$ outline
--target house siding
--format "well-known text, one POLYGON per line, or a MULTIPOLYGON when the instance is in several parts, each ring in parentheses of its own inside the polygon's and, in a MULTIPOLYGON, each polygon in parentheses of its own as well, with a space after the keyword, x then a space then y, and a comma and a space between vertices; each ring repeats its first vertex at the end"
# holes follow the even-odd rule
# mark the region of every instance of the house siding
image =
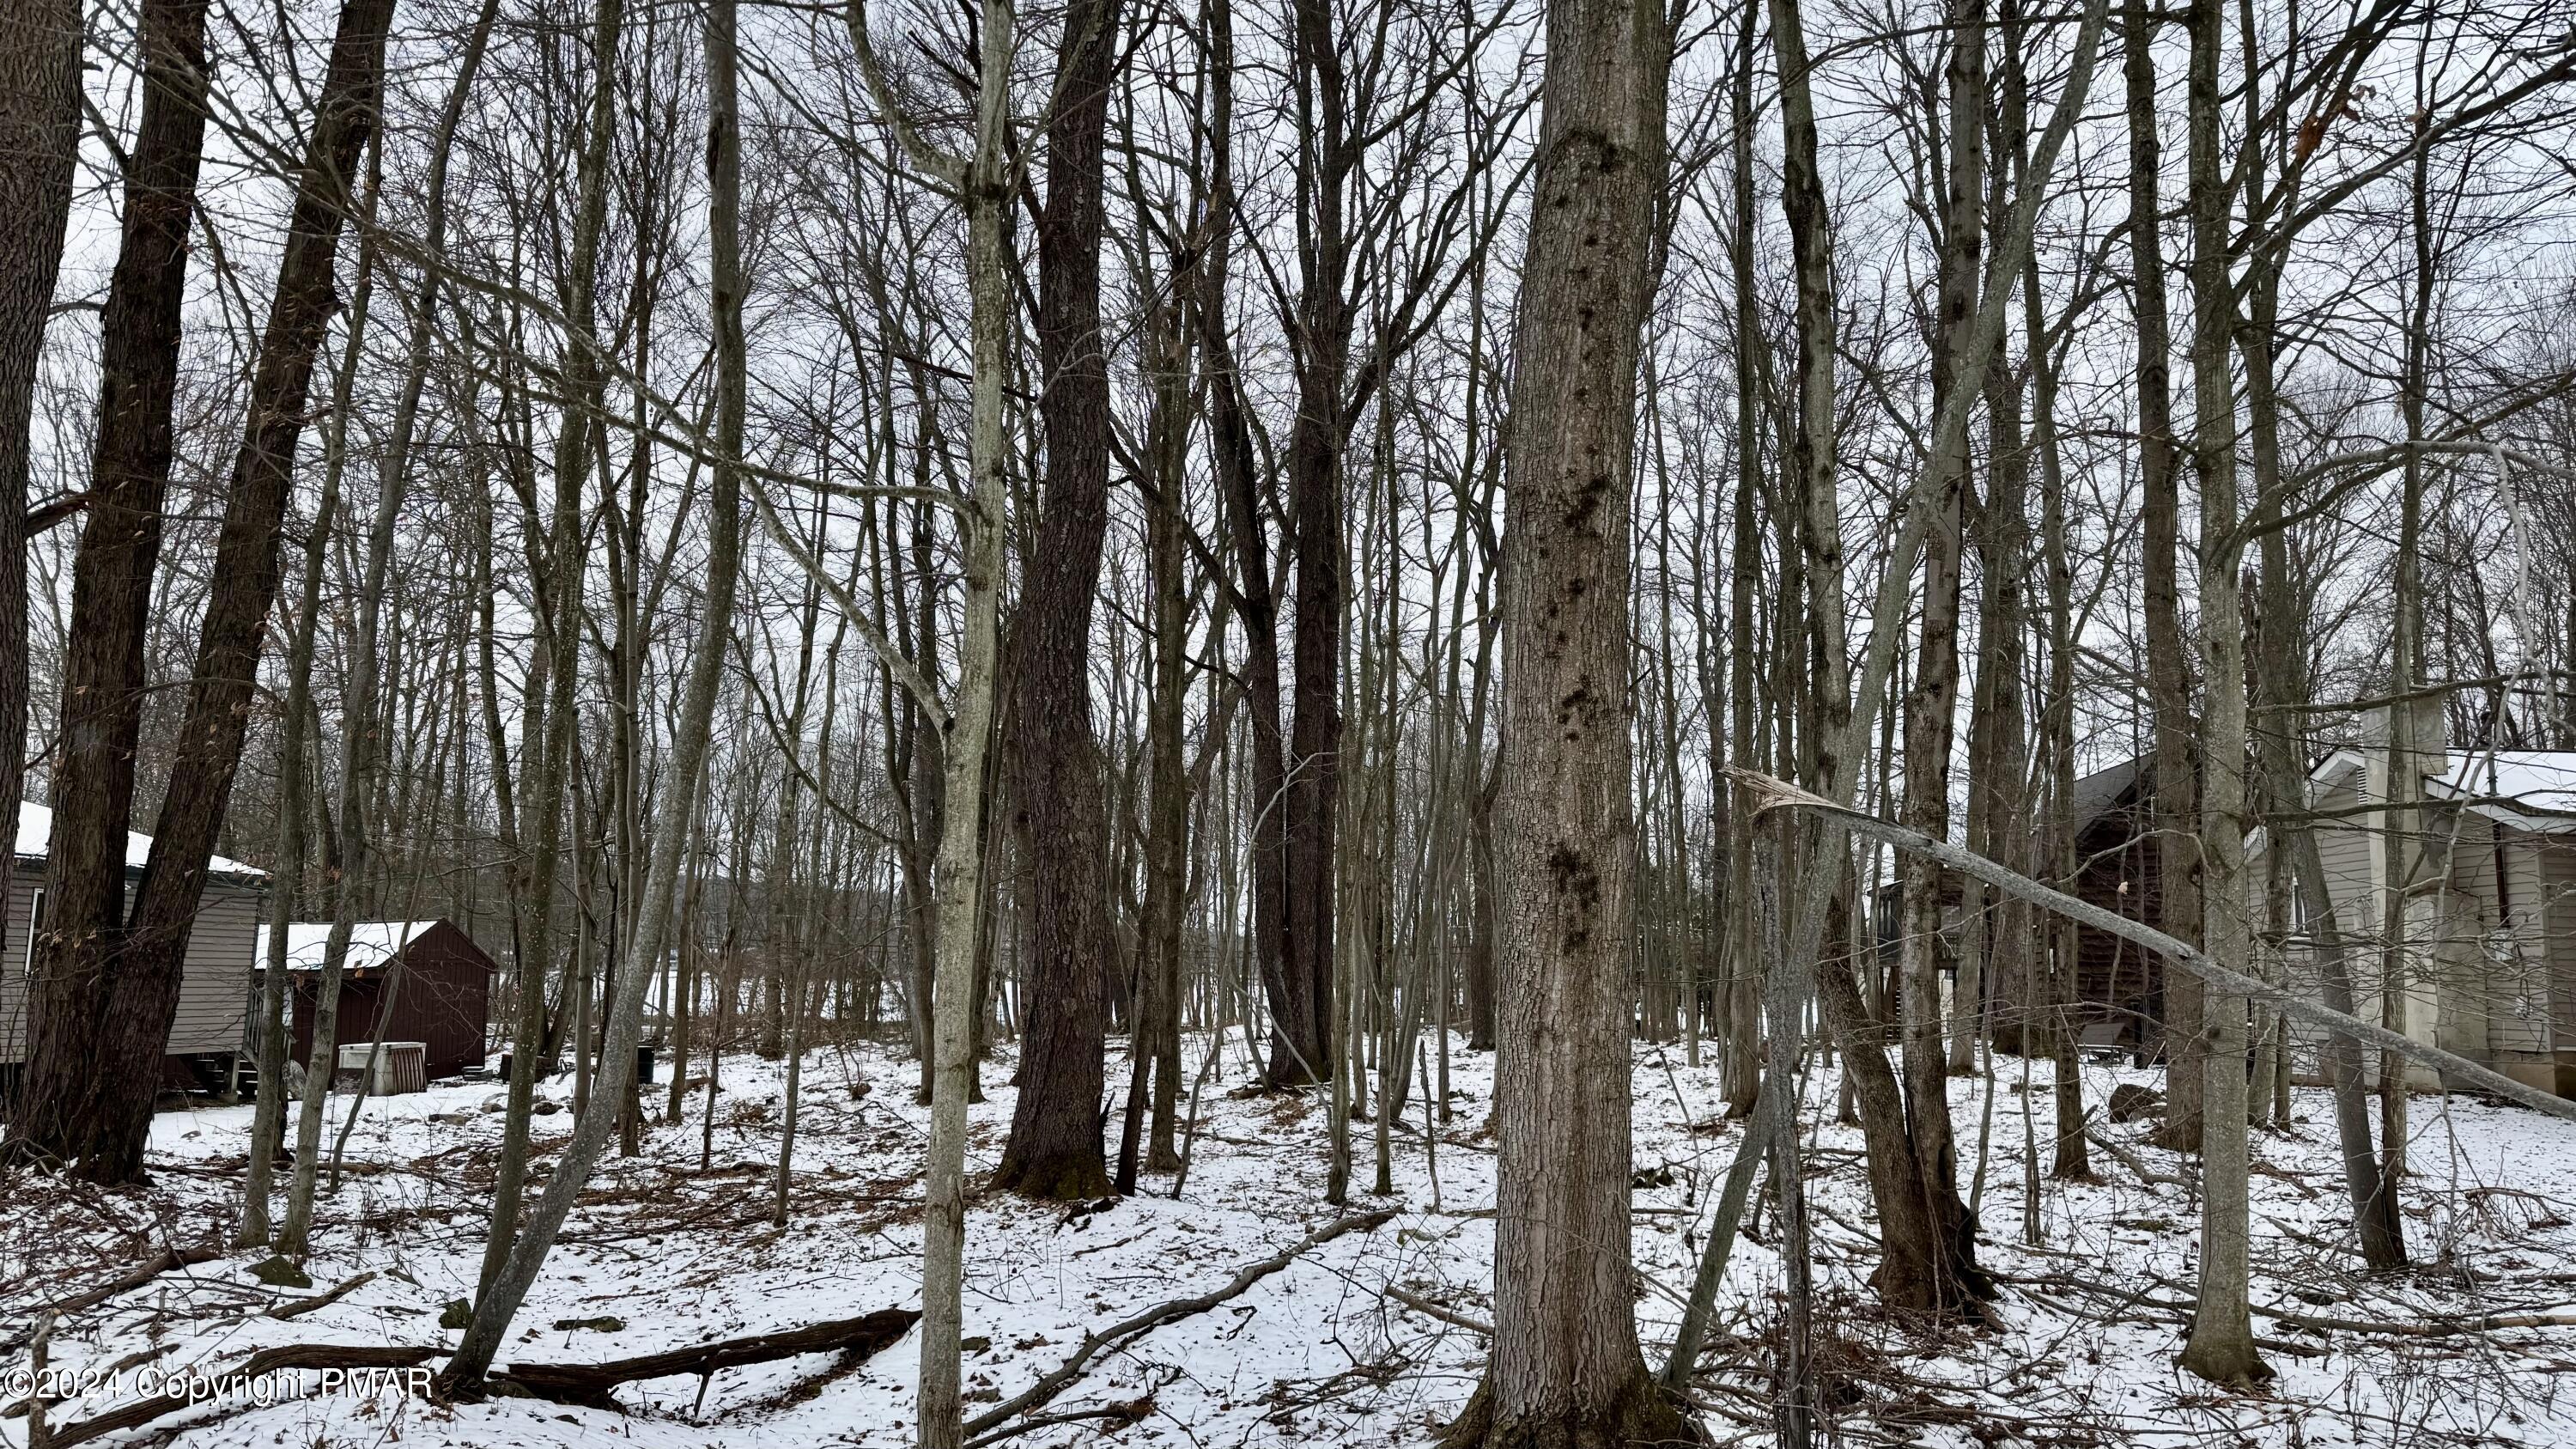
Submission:
POLYGON ((30 871, 15 868, 8 874, 5 895, 5 935, 0 935, 0 1063, 16 1063, 25 1058, 27 960, 30 918, 38 878, 30 871))
MULTIPOLYGON (((165 1053, 173 1057, 228 1053, 240 1049, 248 1002, 253 947, 263 893, 258 889, 218 881, 207 884, 184 958, 180 995, 165 1053)), ((23 1062, 26 1052, 26 982, 30 919, 43 870, 32 862, 16 862, 6 894, 7 934, 0 946, 0 1064, 23 1062)))
POLYGON ((2555 1088, 2563 1093, 2576 1092, 2576 842, 2561 838, 2535 842, 2533 875, 2539 887, 2532 910, 2546 924, 2541 934, 2554 1050, 2560 1079, 2555 1088))

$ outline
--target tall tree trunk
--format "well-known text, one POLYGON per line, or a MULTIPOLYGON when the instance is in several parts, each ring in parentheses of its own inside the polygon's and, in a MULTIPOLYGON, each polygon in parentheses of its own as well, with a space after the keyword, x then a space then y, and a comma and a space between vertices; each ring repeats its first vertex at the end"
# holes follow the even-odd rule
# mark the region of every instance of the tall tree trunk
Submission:
MULTIPOLYGON (((1758 314, 1755 201, 1755 86, 1760 14, 1749 4, 1744 12, 1730 95, 1733 227, 1730 261, 1736 352, 1736 478, 1731 501, 1731 555, 1728 581, 1728 699, 1732 738, 1739 758, 1760 759, 1756 733, 1754 598, 1760 567, 1760 536, 1755 514, 1755 497, 1761 472, 1761 361, 1768 344, 1758 314)), ((1723 918, 1727 1039, 1722 1059, 1727 1115, 1741 1119, 1753 1115, 1760 1084, 1762 958, 1753 930, 1755 824, 1750 799, 1741 787, 1713 784, 1728 795, 1723 918)), ((1713 738, 1720 734, 1713 714, 1709 722, 1713 738)))
POLYGON ((1144 905, 1139 931, 1144 1011, 1131 1036, 1130 1051, 1151 1059, 1151 1143, 1144 1153, 1146 1171, 1174 1171, 1180 1166, 1175 1138, 1180 1042, 1183 947, 1189 891, 1190 788, 1184 762, 1190 595, 1182 498, 1187 475, 1190 416, 1189 334, 1179 307, 1159 308, 1150 335, 1156 353, 1150 460, 1155 468, 1156 497, 1148 501, 1147 545, 1154 628, 1147 747, 1150 757, 1144 905))
POLYGON ((1348 133, 1351 120, 1335 0, 1293 0, 1292 72, 1300 137, 1298 191, 1314 210, 1301 227, 1301 293, 1293 320, 1297 409, 1287 441, 1288 500, 1296 584, 1292 649, 1292 716, 1283 796, 1286 863, 1285 969, 1312 1015, 1310 1065, 1320 1078, 1332 1070, 1343 1044, 1336 1040, 1333 1006, 1339 983, 1336 959, 1336 830, 1343 725, 1339 697, 1346 592, 1343 455, 1350 435, 1345 403, 1353 311, 1346 289, 1351 243, 1345 216, 1347 184, 1364 143, 1348 133))
MULTIPOLYGON (((1780 75, 1784 145, 1783 198, 1797 265, 1799 350, 1798 427, 1789 450, 1800 497, 1799 538, 1804 559, 1814 724, 1801 747, 1816 794, 1847 805, 1855 796, 1861 743, 1879 711, 1896 660, 1913 567, 1939 515, 1937 460, 1963 452, 1970 406, 2003 332, 2010 291, 1994 279, 2016 277, 2027 263, 2041 195, 2087 93, 2106 0, 2089 5, 2076 38, 2070 74, 1998 240, 1986 287, 1952 357, 1953 383, 1935 417, 1927 465, 1912 490, 1870 613, 1871 631, 1856 672, 1846 652, 1842 567, 1835 484, 1835 321, 1831 226, 1817 164, 1816 125, 1799 0, 1771 0, 1772 31, 1780 75)), ((1867 1013, 1849 979, 1834 981, 1840 956, 1827 955, 1835 897, 1845 889, 1844 830, 1809 828, 1800 844, 1800 899, 1790 921, 1789 958, 1818 961, 1818 986, 1848 1064, 1867 1013)), ((1881 1264, 1882 1292, 1902 1306, 1948 1307, 1987 1290, 1965 1232, 1910 1238, 1889 1227, 1884 1232, 1894 1263, 1881 1264)), ((1938 1200, 1909 1150, 1913 1134, 1889 1127, 1892 1084, 1882 1084, 1876 1126, 1865 1100, 1863 1116, 1882 1221, 1938 1200)), ((1739 1154, 1760 1150, 1749 1135, 1739 1154)))
MULTIPOLYGON (((2247 289, 2248 311, 2240 346, 2245 365, 2248 442, 2261 512, 2258 654, 2254 676, 2273 720, 2253 737, 2265 808, 2279 815, 2264 822, 2271 851, 2284 855, 2294 887, 2309 904, 2306 934, 2323 1004, 2349 1015, 2356 1007, 2348 944, 2311 825, 2303 817, 2309 804, 2300 713, 2312 695, 2305 642, 2312 632, 2293 568, 2288 534, 2277 514, 2281 474, 2274 346, 2280 283, 2277 249, 2267 242, 2254 248, 2247 289)), ((2364 1263, 2373 1270, 2392 1271, 2407 1266, 2402 1217, 2372 1141, 2364 1051, 2353 1038, 2331 1033, 2325 1044, 2341 1158, 2364 1263)))
MULTIPOLYGON (((27 548, 26 507, 35 385, 71 207, 81 105, 82 17, 76 0, 25 0, 0 15, 0 818, 14 829, 23 792, 29 708, 27 548)), ((0 939, 0 954, 12 948, 0 939)))
POLYGON ((352 391, 366 337, 373 277, 373 247, 362 244, 359 274, 338 375, 320 495, 305 540, 300 594, 290 628, 278 756, 280 793, 274 872, 267 907, 268 938, 257 1000, 257 1091, 245 1179, 244 1246, 270 1241, 272 1180, 285 1123, 285 1073, 290 1047, 289 927, 302 901, 305 866, 310 850, 307 758, 311 750, 312 677, 328 539, 337 522, 352 391))
MULTIPOLYGON (((1891 1303, 1944 1310, 1958 1306, 1966 1295, 1951 1268, 1970 1240, 1966 1206, 1959 1198, 1947 1091, 1948 1055, 1942 1004, 1943 968, 1951 954, 1944 935, 1946 878, 1936 863, 1918 858, 1905 862, 1900 1007, 1904 1036, 1905 1133, 1928 1240, 1906 1244, 1891 1221, 1878 1286, 1891 1303)), ((1926 465, 1933 513, 1925 553, 1925 598, 1913 686, 1905 700, 1904 819, 1912 829, 1946 839, 1956 712, 1964 499, 1970 458, 1965 427, 1935 443, 1926 465)), ((1974 395, 1958 366, 1977 321, 1985 226, 1985 9, 1983 0, 1954 0, 1948 80, 1948 158, 1946 173, 1934 374, 1936 395, 1963 412, 1974 395)), ((1964 968, 1957 975, 1964 996, 1972 985, 1964 968)), ((1965 1013, 1974 1003, 1961 999, 1952 1009, 1965 1013)), ((1864 1097, 1864 1122, 1873 1115, 1864 1097)))
POLYGON ((1647 1373, 1636 1343, 1630 1251, 1629 963, 1633 838, 1629 701, 1630 522, 1640 331, 1649 299, 1652 207, 1664 184, 1668 40, 1661 7, 1640 0, 1559 0, 1549 7, 1542 116, 1514 355, 1554 364, 1522 367, 1515 381, 1508 454, 1503 739, 1501 1001, 1495 1120, 1499 1157, 1494 1357, 1479 1393, 1446 1436, 1451 1445, 1619 1444, 1687 1437, 1689 1428, 1647 1373))
MULTIPOLYGON (((178 366, 189 232, 202 147, 205 0, 152 0, 141 9, 138 36, 143 55, 143 110, 125 169, 124 234, 101 321, 100 398, 86 522, 75 557, 46 878, 48 927, 31 942, 27 1003, 27 1056, 10 1128, 12 1147, 70 1160, 98 1141, 100 1085, 109 1074, 103 1016, 125 941, 126 833, 130 823, 143 700, 145 637, 172 455, 172 409, 178 366)), ((158 1077, 158 1050, 145 1070, 158 1077)))
POLYGON ((1212 460, 1234 566, 1233 603, 1245 634, 1244 686, 1249 744, 1250 963, 1269 1007, 1274 1037, 1265 1070, 1271 1085, 1303 1085, 1323 1080, 1319 1006, 1309 981, 1290 972, 1286 939, 1289 928, 1286 718, 1278 662, 1277 609, 1262 476, 1250 429, 1249 406, 1228 331, 1227 307, 1236 207, 1232 178, 1232 80, 1235 64, 1231 0, 1207 0, 1205 26, 1209 83, 1207 134, 1210 176, 1199 236, 1200 268, 1192 289, 1209 379, 1207 407, 1212 460))
MULTIPOLYGON (((2160 928, 2184 941, 2196 941, 2200 927, 2196 773, 2193 757, 2189 667, 2182 631, 2178 576, 2179 526, 2178 450, 2170 414, 2170 333, 2160 219, 2161 147, 2157 131, 2158 84, 2152 50, 2155 15, 2145 0, 2123 0, 2122 22, 2129 137, 2132 282, 2137 338, 2138 436, 2143 499, 2145 665, 2153 720, 2152 823, 2158 884, 2160 928)), ((2202 1076, 2199 1041, 2202 988, 2185 973, 2165 972, 2162 996, 2162 1034, 2168 1058, 2166 1119, 2160 1140, 2175 1151, 2198 1150, 2202 1076)))
POLYGON ((1083 0, 1066 11, 1046 147, 1047 195, 1038 219, 1039 293, 1036 321, 1046 462, 1042 513, 1011 632, 1012 738, 1006 751, 1012 822, 1026 870, 1031 922, 1021 1089, 995 1183, 1034 1197, 1076 1200, 1100 1196, 1110 1188, 1101 1130, 1105 1018, 1111 961, 1105 866, 1111 841, 1090 699, 1091 626, 1107 524, 1111 404, 1099 306, 1105 120, 1120 53, 1118 0, 1083 0))
MULTIPOLYGON (((2030 456, 2024 432, 2023 400, 2027 374, 2035 373, 2044 336, 2034 327, 2025 328, 2023 369, 2015 370, 2000 356, 1987 372, 1984 391, 1989 415, 1988 485, 1976 537, 1980 566, 1977 669, 1970 715, 1968 830, 1973 849, 2022 870, 2032 866, 2027 791, 2031 763, 2023 687, 2026 662, 2024 572, 2027 565, 2030 456)), ((1950 1044, 1950 1069, 1957 1074, 1972 1071, 1979 1025, 1994 1043, 2030 1055, 2035 1007, 2043 998, 2031 966, 2031 915, 2022 905, 1971 882, 1975 981, 1963 970, 1950 1044)), ((1997 150, 1987 187, 1991 209, 2000 210, 2025 173, 2028 132, 2023 18, 2017 0, 2004 0, 1998 29, 2005 62, 1992 123, 1997 150)), ((2019 293, 2029 271, 2001 282, 2019 293)), ((2036 321, 2026 302, 2024 322, 2036 321)))
MULTIPOLYGON (((2047 868, 2063 888, 2072 886, 2078 867, 2074 796, 2077 779, 2075 745, 2076 690, 2074 664, 2076 623, 2066 504, 2068 484, 2058 443, 2055 408, 2057 373, 2053 343, 2037 319, 2043 280, 2035 267, 2024 274, 2033 375, 2034 443, 2041 460, 2042 498, 2041 550, 2046 576, 2049 661, 2045 710, 2041 722, 2041 751, 2049 770, 2046 823, 2036 838, 2045 845, 2047 868)), ((2085 1112, 2074 1010, 2078 1000, 2080 939, 2072 922, 2052 921, 2045 926, 2048 1004, 2046 1022, 2052 1058, 2052 1088, 2056 1143, 2051 1168, 2053 1177, 2078 1180, 2090 1178, 2089 1137, 2080 1128, 2085 1112)))
MULTIPOLYGON (((2194 0, 2187 19, 2191 44, 2187 91, 2193 298, 2194 462, 2200 485, 2201 660, 2204 676, 2199 829, 2205 906, 2202 948, 2240 971, 2251 965, 2252 943, 2245 872, 2247 716, 2243 617, 2238 572, 2242 551, 2235 453, 2238 435, 2231 359, 2236 303, 2229 263, 2230 192, 2223 178, 2219 129, 2220 65, 2225 10, 2219 0, 2194 0)), ((2250 1316, 2250 1241, 2245 998, 2212 992, 2205 995, 2204 1095, 2200 1139, 2203 1172, 2199 1294, 2181 1364, 2212 1383, 2243 1385, 2272 1375, 2254 1347, 2250 1316)))
MULTIPOLYGON (((98 1072, 94 1114, 81 1135, 63 1145, 63 1155, 83 1158, 85 1173, 105 1181, 139 1180, 163 1045, 175 1015, 183 959, 244 739, 258 658, 279 581, 278 544, 315 356, 337 301, 332 279, 341 225, 356 201, 352 175, 375 124, 384 46, 394 0, 351 0, 344 5, 298 186, 275 294, 254 373, 242 446, 237 452, 211 576, 213 585, 170 777, 127 934, 100 977, 98 1063, 124 1066, 98 1072)), ((148 586, 158 526, 153 544, 128 557, 148 586)), ((131 766, 128 762, 124 802, 130 814, 131 766)))

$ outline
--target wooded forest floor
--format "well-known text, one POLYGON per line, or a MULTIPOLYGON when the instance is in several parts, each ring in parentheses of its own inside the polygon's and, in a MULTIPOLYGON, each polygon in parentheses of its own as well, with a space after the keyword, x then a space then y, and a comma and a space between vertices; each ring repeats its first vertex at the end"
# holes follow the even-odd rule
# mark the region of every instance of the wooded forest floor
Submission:
MULTIPOLYGON (((2576 1406, 2559 1388, 2576 1366, 2576 1325, 2453 1332, 2457 1314, 2567 1315, 2576 1284, 2576 1124, 2462 1098, 2416 1098, 2405 1223, 2418 1272, 2380 1280, 2356 1272, 2326 1093, 2301 1089, 2294 1132, 2255 1134, 2255 1293, 2257 1328, 2279 1377, 2263 1395, 2219 1395, 2173 1366, 2194 1274, 2195 1206, 2181 1160, 2143 1144, 2144 1122, 2103 1128, 2161 1183, 2096 1150, 2096 1184, 2042 1184, 2042 1248, 2024 1248, 2024 1134, 2046 1162, 2053 1135, 2046 1063, 1996 1057, 1994 1081, 1953 1080, 1964 1185, 1987 1140, 1980 1260, 2004 1281, 1995 1328, 1920 1334, 1875 1312, 1865 1281, 1877 1258, 1857 1128, 1833 1124, 1830 1067, 1807 1087, 1821 1363, 1834 1430, 1845 1444, 2316 1447, 2576 1444, 2576 1406), (2295 1315, 2383 1329, 2302 1325, 2295 1315)), ((502 1354, 552 1362, 619 1358, 918 1303, 919 1163, 928 1113, 910 1100, 916 1067, 897 1051, 856 1043, 806 1058, 790 1225, 769 1225, 784 1071, 745 1055, 725 1059, 708 1170, 700 1171, 703 1090, 681 1124, 651 1128, 642 1157, 605 1160, 502 1354)), ((1024 1431, 1016 1445, 1420 1445, 1466 1400, 1482 1362, 1492 1238, 1491 1056, 1453 1053, 1453 1118, 1438 1139, 1436 1209, 1415 1096, 1393 1141, 1393 1198, 1374 1198, 1373 1127, 1355 1125, 1352 1212, 1396 1208, 1386 1224, 1325 1243, 1231 1299, 1103 1353, 1039 1415, 1126 1409, 1024 1431)), ((55 1366, 120 1367, 126 1384, 52 1409, 55 1429, 132 1399, 141 1369, 237 1369, 255 1349, 284 1344, 453 1345, 441 1308, 471 1291, 484 1230, 503 1088, 486 1081, 369 1103, 349 1150, 353 1172, 322 1208, 308 1290, 265 1286, 241 1252, 178 1269, 66 1316, 52 1343, 55 1366), (339 1300, 284 1321, 267 1310, 373 1273, 339 1300)), ((969 1414, 1021 1391, 1107 1326, 1164 1301, 1208 1292, 1339 1215, 1324 1203, 1327 1113, 1314 1097, 1237 1095, 1247 1067, 1237 1037, 1206 1090, 1184 1197, 1160 1174, 1136 1197, 1078 1211, 985 1193, 969 1209, 967 1310, 969 1414)), ((859 1364, 825 1354, 623 1387, 624 1414, 518 1397, 449 1407, 387 1393, 210 1405, 98 1442, 221 1445, 803 1446, 909 1444, 915 1335, 859 1364)), ((154 1128, 152 1186, 117 1192, 19 1172, 0 1184, 0 1370, 23 1367, 34 1310, 112 1281, 166 1249, 230 1241, 251 1107, 165 1112, 154 1128)), ((1712 1198, 1743 1129, 1720 1121, 1717 1073, 1686 1067, 1682 1049, 1639 1045, 1634 1070, 1638 1313, 1650 1363, 1669 1340, 1712 1198)), ((1767 1443, 1767 1347, 1780 1275, 1767 1218, 1736 1251, 1698 1392, 1717 1442, 1767 1443)), ((989 1099, 972 1110, 970 1189, 995 1165, 1012 1106, 1007 1051, 985 1069, 989 1099)), ((2088 1065, 2086 1092, 2096 1111, 2121 1080, 2160 1085, 2161 1073, 2088 1065)), ((541 1151, 570 1131, 564 1111, 538 1120, 541 1151)), ((29 1421, 13 1403, 0 1442, 23 1445, 29 1421)))

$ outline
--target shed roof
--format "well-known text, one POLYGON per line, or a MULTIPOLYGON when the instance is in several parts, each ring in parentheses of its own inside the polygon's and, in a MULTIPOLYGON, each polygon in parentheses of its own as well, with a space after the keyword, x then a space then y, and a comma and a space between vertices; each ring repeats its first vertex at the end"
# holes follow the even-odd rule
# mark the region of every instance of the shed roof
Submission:
MULTIPOLYGON (((14 856, 21 861, 42 862, 47 859, 55 812, 47 806, 21 801, 14 843, 14 856)), ((268 874, 258 868, 220 856, 209 858, 208 871, 211 876, 255 884, 267 882, 268 874)), ((129 831, 127 835, 126 865, 129 870, 142 870, 147 863, 152 842, 149 836, 129 831)))
MULTIPOLYGON (((349 971, 368 971, 385 965, 417 939, 440 923, 435 920, 354 923, 343 965, 349 971)), ((289 971, 317 971, 322 969, 331 922, 294 922, 287 925, 287 963, 289 971)), ((271 926, 259 927, 254 961, 264 966, 270 956, 271 926)))
POLYGON ((2082 829, 2117 808, 2133 803, 2133 792, 2143 788, 2153 756, 2141 754, 2085 776, 2075 782, 2070 802, 2070 815, 2076 828, 2082 829))

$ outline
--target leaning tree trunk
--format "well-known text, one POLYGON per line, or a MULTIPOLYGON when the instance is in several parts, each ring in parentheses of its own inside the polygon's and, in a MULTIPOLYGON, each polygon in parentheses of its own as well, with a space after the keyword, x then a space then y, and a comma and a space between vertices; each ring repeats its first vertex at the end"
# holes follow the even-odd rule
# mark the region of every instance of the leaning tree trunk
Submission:
POLYGON ((1499 1156, 1494 1355, 1478 1394, 1448 1433, 1449 1444, 1607 1444, 1687 1438, 1690 1429, 1648 1374, 1636 1342, 1630 1238, 1629 930, 1634 849, 1628 695, 1631 497, 1640 330, 1648 300, 1652 205, 1663 184, 1668 43, 1661 6, 1641 0, 1558 0, 1549 7, 1542 119, 1514 355, 1554 365, 1522 368, 1515 382, 1508 451, 1503 747, 1509 762, 1501 793, 1500 1001, 1495 1118, 1499 1156))
POLYGON ((103 1020, 125 934, 126 835, 130 825, 143 700, 145 637, 172 455, 172 408, 177 378, 188 248, 204 129, 204 0, 146 0, 139 17, 145 99, 124 170, 126 198, 121 246, 101 319, 99 410, 86 524, 75 556, 46 879, 50 929, 31 944, 27 1003, 27 1058, 9 1132, 17 1147, 69 1160, 98 1144, 99 1090, 112 1077, 159 1074, 158 1041, 148 1063, 110 1062, 103 1020))
MULTIPOLYGON (((747 368, 738 218, 738 131, 733 120, 732 6, 719 0, 709 25, 711 308, 716 336, 716 412, 704 609, 687 660, 666 775, 668 800, 694 801, 710 753, 711 718, 732 632, 741 554, 741 484, 747 368)), ((451 1388, 478 1387, 617 1121, 627 1112, 647 987, 655 972, 639 968, 620 972, 612 992, 597 1084, 524 1228, 511 1238, 509 1222, 496 1214, 491 1233, 510 1244, 497 1272, 488 1270, 470 1322, 441 1379, 451 1388)), ((683 806, 660 811, 655 821, 629 962, 661 962, 677 891, 680 861, 690 842, 695 812, 683 806)), ((615 0, 606 0, 602 53, 614 55, 615 0)), ((513 1080, 514 1095, 533 1070, 523 1057, 513 1080)), ((605 126, 605 106, 594 111, 594 123, 605 126)), ((559 595, 556 607, 569 610, 575 601, 559 595)))
POLYGON ((595 0, 591 40, 592 87, 578 169, 579 194, 567 258, 564 382, 567 401, 554 452, 553 529, 543 548, 546 558, 528 688, 528 736, 520 755, 528 780, 517 824, 523 843, 520 931, 515 965, 517 1008, 502 1142, 479 1281, 488 1289, 511 1255, 525 1190, 537 1077, 551 1068, 555 1053, 547 1027, 547 984, 553 973, 554 925, 566 783, 569 774, 579 645, 577 597, 583 573, 581 497, 590 462, 590 428, 576 424, 596 407, 599 390, 592 294, 608 201, 608 162, 615 117, 614 74, 623 28, 625 0, 595 0))
POLYGON ((15 823, 22 794, 28 708, 27 495, 34 388, 68 222, 79 136, 82 21, 76 0, 21 0, 0 14, 0 582, 0 719, 0 821, 15 823))
POLYGON ((1111 401, 1099 306, 1104 128, 1119 51, 1117 0, 1084 0, 1066 12, 1047 147, 1047 197, 1038 222, 1040 279, 1036 322, 1047 455, 1042 514, 1011 636, 1010 814, 1027 872, 1032 911, 1021 1088, 995 1184, 1038 1197, 1078 1200, 1100 1196, 1110 1189, 1100 1118, 1110 947, 1105 870, 1111 844, 1089 690, 1091 624, 1107 526, 1111 401))
MULTIPOLYGON (((2268 243, 2255 249, 2248 289, 2248 314, 2240 348, 2245 364, 2248 439, 2259 505, 2261 577, 2257 606, 2259 647, 2254 676, 2275 720, 2254 736, 2264 806, 2279 815, 2265 822, 2270 850, 2285 861, 2294 886, 2309 902, 2309 952, 2325 1006, 2350 1015, 2355 1009, 2350 947, 2335 905, 2312 825, 2302 818, 2308 805, 2299 710, 2312 698, 2304 643, 2310 635, 2310 617, 2292 566, 2289 536, 2278 515, 2280 456, 2274 350, 2279 290, 2277 251, 2268 243)), ((2373 1270, 2392 1271, 2407 1266, 2402 1217, 2372 1140, 2364 1052, 2350 1037, 2330 1035, 2324 1051, 2331 1081, 2339 1149, 2364 1263, 2373 1270)))
MULTIPOLYGON (((134 912, 134 938, 119 1006, 150 1025, 157 1045, 175 1009, 181 962, 242 750, 268 618, 281 582, 280 543, 314 363, 339 299, 334 283, 335 257, 344 220, 357 205, 356 168, 377 124, 382 65, 395 0, 346 0, 298 186, 272 307, 253 377, 244 436, 235 460, 212 571, 213 584, 175 758, 155 828, 152 854, 134 912)), ((151 1102, 147 1091, 127 1104, 137 1150, 151 1102)))

